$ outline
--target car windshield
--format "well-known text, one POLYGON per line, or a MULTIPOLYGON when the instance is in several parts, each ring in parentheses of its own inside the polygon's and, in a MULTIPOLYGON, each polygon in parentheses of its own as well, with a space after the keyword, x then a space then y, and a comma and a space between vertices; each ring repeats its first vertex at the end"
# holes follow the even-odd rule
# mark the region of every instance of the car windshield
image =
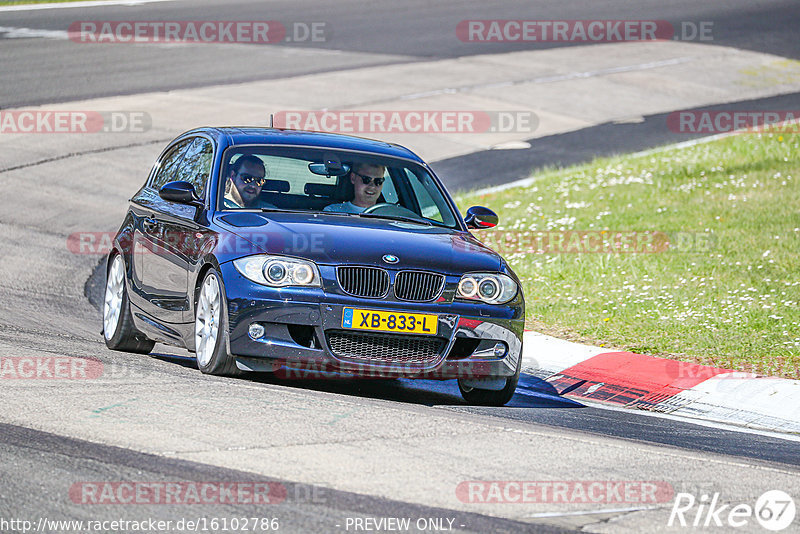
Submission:
POLYGON ((223 156, 218 195, 218 210, 266 210, 322 212, 332 214, 379 217, 453 228, 458 227, 456 216, 439 184, 423 166, 410 161, 363 153, 303 148, 247 145, 229 147, 223 156), (334 176, 324 174, 326 167, 320 164, 332 161, 327 167, 334 176), (332 169, 341 164, 340 173, 332 169))

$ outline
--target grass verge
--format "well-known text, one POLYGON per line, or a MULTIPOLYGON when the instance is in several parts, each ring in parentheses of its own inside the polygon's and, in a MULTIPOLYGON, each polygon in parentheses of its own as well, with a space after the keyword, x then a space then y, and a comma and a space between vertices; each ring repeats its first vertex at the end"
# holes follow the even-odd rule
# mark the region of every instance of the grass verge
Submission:
POLYGON ((503 254, 524 283, 529 328, 576 341, 768 375, 800 379, 800 135, 745 134, 680 149, 667 149, 646 155, 602 158, 585 165, 539 172, 530 185, 487 194, 468 193, 457 196, 459 206, 486 205, 499 212, 501 226, 474 235, 503 254))

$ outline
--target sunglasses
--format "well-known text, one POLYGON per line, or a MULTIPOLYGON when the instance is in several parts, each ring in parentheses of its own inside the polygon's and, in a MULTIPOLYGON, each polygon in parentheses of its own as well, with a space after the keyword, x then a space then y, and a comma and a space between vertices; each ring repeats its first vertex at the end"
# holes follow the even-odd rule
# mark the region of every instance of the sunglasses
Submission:
POLYGON ((255 181, 255 186, 262 187, 266 182, 266 178, 260 177, 245 173, 239 173, 238 175, 243 183, 247 185, 255 181))
POLYGON ((352 171, 355 175, 360 177, 364 185, 368 185, 372 183, 379 187, 385 182, 385 177, 372 177, 363 175, 354 171, 352 171))

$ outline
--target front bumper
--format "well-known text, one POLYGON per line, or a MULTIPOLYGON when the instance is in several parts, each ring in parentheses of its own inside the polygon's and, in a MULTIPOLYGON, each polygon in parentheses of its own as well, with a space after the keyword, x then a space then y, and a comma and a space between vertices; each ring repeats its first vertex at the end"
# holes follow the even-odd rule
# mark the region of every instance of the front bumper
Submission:
POLYGON ((288 376, 312 377, 317 374, 340 373, 371 377, 403 377, 433 379, 510 377, 516 373, 522 350, 522 335, 524 327, 524 303, 513 302, 506 306, 476 306, 469 303, 427 303, 395 302, 327 294, 321 288, 298 288, 276 289, 256 285, 242 277, 231 264, 222 264, 222 271, 228 304, 230 350, 240 368, 255 371, 284 371, 288 376), (347 307, 388 311, 436 314, 438 318, 437 335, 425 338, 403 333, 372 333, 343 329, 342 324, 343 310, 347 307), (419 344, 432 347, 427 357, 415 359, 389 356, 389 347, 402 352, 403 343, 409 343, 409 337, 418 338, 419 344), (343 353, 339 344, 333 347, 332 341, 344 336, 357 345, 360 341, 372 343, 366 353, 357 356, 343 353), (247 332, 252 323, 259 323, 266 330, 262 337, 253 340, 247 332), (503 349, 501 355, 495 352, 497 344, 503 349))

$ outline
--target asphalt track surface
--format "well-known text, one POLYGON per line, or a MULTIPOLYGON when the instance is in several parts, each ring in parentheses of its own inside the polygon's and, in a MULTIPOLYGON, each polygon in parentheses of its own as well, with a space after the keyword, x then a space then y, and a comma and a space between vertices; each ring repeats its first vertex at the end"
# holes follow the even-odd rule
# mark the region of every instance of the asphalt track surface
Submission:
MULTIPOLYGON (((74 483, 76 475, 85 480, 125 479, 151 483, 166 479, 202 483, 211 481, 238 484, 243 482, 280 484, 283 488, 282 501, 269 505, 269 518, 278 517, 281 531, 300 532, 326 532, 336 525, 344 526, 348 517, 365 515, 370 516, 452 518, 454 527, 466 532, 523 532, 531 528, 531 524, 476 514, 463 513, 338 491, 327 488, 307 486, 229 469, 223 469, 193 462, 168 460, 162 457, 55 435, 25 428, 0 424, 0 453, 4 459, 0 466, 0 473, 5 481, 3 511, 5 517, 37 518, 42 517, 53 520, 67 517, 79 520, 95 520, 98 516, 96 511, 72 503, 62 504, 63 496, 74 483), (31 473, 21 482, 17 471, 21 466, 31 473)), ((142 505, 134 512, 122 505, 111 505, 114 509, 108 517, 137 521, 146 516, 160 521, 177 520, 174 511, 159 505, 142 505)), ((186 518, 197 521, 199 517, 240 518, 252 517, 252 506, 247 504, 221 504, 203 505, 202 512, 187 511, 186 518)), ((563 532, 559 528, 537 524, 537 532, 563 532)))
MULTIPOLYGON (((456 38, 455 29, 461 20, 508 19, 565 20, 664 20, 679 28, 684 24, 713 23, 713 44, 800 59, 795 30, 800 26, 800 10, 794 0, 700 2, 685 0, 630 2, 618 1, 591 2, 550 0, 527 5, 516 1, 419 2, 363 2, 354 1, 270 2, 267 10, 258 0, 222 2, 199 0, 147 4, 134 7, 116 6, 0 13, 0 109, 57 103, 97 97, 283 78, 342 69, 568 46, 576 43, 466 43, 456 38), (275 20, 291 30, 297 24, 324 23, 324 42, 288 42, 278 54, 273 45, 204 44, 200 54, 194 47, 81 44, 61 39, 6 37, 8 27, 64 32, 75 21, 96 20, 275 20)), ((503 151, 489 150, 433 163, 433 168, 452 191, 497 185, 528 176, 533 169, 584 162, 598 156, 621 154, 702 136, 673 132, 663 128, 664 114, 650 116, 635 124, 602 124, 569 133, 537 138, 529 149, 503 151)), ((798 109, 800 94, 725 104, 728 109, 798 109)))
MULTIPOLYGON (((2 43, 4 52, 0 58, 0 108, 69 101, 94 97, 270 79, 339 69, 345 66, 363 66, 567 46, 571 43, 467 43, 455 38, 455 28, 461 20, 508 19, 562 20, 665 20, 677 27, 683 22, 713 21, 713 43, 800 59, 796 28, 800 27, 800 13, 794 0, 761 1, 739 0, 700 2, 693 0, 646 0, 634 3, 621 0, 586 1, 578 0, 511 1, 447 0, 432 2, 417 0, 399 2, 382 0, 366 3, 355 0, 298 2, 283 0, 268 2, 235 0, 227 2, 196 0, 141 5, 135 8, 136 20, 276 20, 289 27, 295 23, 325 22, 326 42, 291 42, 300 51, 328 50, 337 54, 308 54, 276 58, 257 45, 207 45, 202 55, 187 47, 97 46, 45 39, 9 39, 2 43)), ((132 9, 125 6, 0 13, 0 26, 64 31, 76 20, 131 20, 132 9)))
MULTIPOLYGON (((543 2, 527 11, 514 2, 447 2, 406 4, 399 14, 396 3, 372 3, 369 9, 357 2, 318 3, 273 2, 265 18, 262 2, 168 2, 138 7, 137 17, 148 19, 326 21, 334 32, 323 48, 348 51, 338 55, 303 55, 303 62, 262 57, 256 47, 237 47, 235 51, 212 45, 202 57, 183 49, 104 47, 84 52, 80 45, 42 39, 0 39, 0 107, 32 105, 99 96, 279 77, 356 66, 514 50, 521 45, 467 45, 438 30, 467 18, 616 19, 715 20, 720 44, 800 58, 795 34, 800 13, 795 2, 646 2, 633 9, 628 2, 543 2), (417 10, 424 10, 425 17, 410 17, 417 10)), ((31 240, 1 262, 0 340, 5 354, 37 353, 97 358, 140 377, 130 388, 158 380, 197 385, 197 389, 249 385, 259 394, 289 394, 310 406, 333 399, 369 410, 386 408, 424 419, 442 415, 466 425, 499 425, 520 431, 536 430, 545 445, 563 435, 598 443, 596 462, 602 461, 606 445, 620 449, 623 458, 656 445, 662 454, 760 470, 788 473, 800 474, 800 447, 796 441, 631 412, 582 405, 559 397, 534 378, 526 377, 509 406, 497 410, 465 406, 454 384, 423 381, 283 381, 263 376, 217 381, 201 376, 185 352, 158 345, 151 357, 105 351, 99 332, 99 314, 88 303, 75 300, 76 276, 61 276, 49 286, 32 290, 30 284, 5 277, 35 263, 60 258, 47 250, 61 235, 48 226, 61 223, 74 226, 77 218, 33 223, 17 209, 0 213, 5 251, 16 241, 31 240)), ((64 496, 75 480, 273 480, 294 488, 294 481, 139 451, 39 430, 44 423, 18 424, 0 424, 0 513, 3 517, 106 518, 153 516, 175 519, 174 508, 88 507, 72 502, 64 496)), ((551 531, 580 526, 568 523, 546 524, 539 520, 519 521, 410 503, 406 500, 346 491, 325 484, 326 498, 319 502, 291 501, 271 509, 289 532, 344 531, 333 526, 354 515, 428 517, 455 517, 461 530, 475 532, 551 531)), ((643 124, 603 126, 545 139, 532 151, 503 151, 518 171, 500 175, 492 185, 521 177, 530 167, 579 161, 598 153, 645 148, 671 140, 647 136, 665 132, 648 131, 649 116, 643 124)), ((125 19, 127 7, 110 7, 103 10, 75 9, 0 14, 0 26, 62 30, 74 20, 125 19)), ((202 509, 203 516, 249 515, 253 510, 223 505, 202 509)), ((443 174, 470 167, 479 155, 439 162, 443 174)), ((103 275, 95 269, 84 294, 95 305, 103 275)), ((796 100, 797 94, 764 103, 743 103, 746 108, 787 106, 796 100)), ((87 209, 108 210, 101 190, 87 209)), ((735 485, 721 467, 714 486, 735 485)), ((21 169, 33 178, 48 179, 47 170, 21 169)), ((564 481, 582 478, 581 471, 559 473, 564 481)), ((75 258, 74 272, 86 268, 86 258, 75 258)), ((537 458, 520 457, 521 464, 537 465, 537 458)), ((47 392, 58 402, 59 390, 55 386, 47 392)), ((64 419, 70 419, 69 406, 64 406, 64 419)), ((575 456, 575 464, 592 461, 575 456)), ((464 186, 479 184, 474 176, 464 186)), ((605 477, 615 478, 611 467, 605 477)))
MULTIPOLYGON (((531 147, 512 150, 486 150, 435 162, 432 166, 437 174, 451 190, 467 190, 500 185, 530 176, 532 170, 541 168, 566 166, 588 162, 597 157, 607 157, 642 151, 658 146, 676 144, 704 137, 709 134, 679 133, 673 132, 663 127, 668 115, 664 113, 642 117, 642 122, 628 123, 605 123, 561 134, 546 136, 527 140, 531 147)), ((800 108, 800 92, 771 97, 742 101, 713 106, 703 106, 697 110, 712 112, 718 110, 734 111, 738 110, 755 111, 800 108)))
MULTIPOLYGON (((430 406, 443 407, 457 411, 485 416, 496 417, 557 428, 570 428, 633 441, 656 443, 687 450, 698 450, 785 464, 800 467, 800 443, 779 438, 703 426, 686 421, 638 414, 634 411, 609 409, 588 406, 559 395, 548 383, 532 376, 522 376, 514 399, 502 408, 487 408, 466 406, 454 381, 412 380, 304 380, 296 378, 287 382, 264 375, 252 375, 248 380, 308 390, 430 406)), ((85 287, 86 298, 100 313, 105 280, 104 266, 101 262, 94 270, 85 287)), ((162 359, 176 365, 194 367, 194 362, 165 347, 162 359)))

